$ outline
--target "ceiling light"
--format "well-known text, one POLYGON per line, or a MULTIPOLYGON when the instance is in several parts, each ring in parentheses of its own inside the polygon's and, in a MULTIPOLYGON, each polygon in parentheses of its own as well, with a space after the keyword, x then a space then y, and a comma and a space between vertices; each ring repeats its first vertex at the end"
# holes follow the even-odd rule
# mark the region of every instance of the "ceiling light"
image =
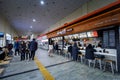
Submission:
POLYGON ((30 28, 33 28, 31 25, 30 28))
POLYGON ((40 1, 41 5, 44 5, 44 1, 40 1))
POLYGON ((33 19, 33 22, 36 22, 36 19, 33 19))

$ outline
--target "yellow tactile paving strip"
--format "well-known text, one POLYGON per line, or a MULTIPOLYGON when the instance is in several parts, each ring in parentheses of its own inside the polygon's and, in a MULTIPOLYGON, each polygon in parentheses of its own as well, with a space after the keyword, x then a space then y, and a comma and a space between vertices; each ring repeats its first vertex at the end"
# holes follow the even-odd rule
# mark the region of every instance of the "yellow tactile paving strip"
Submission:
POLYGON ((44 78, 44 80, 56 80, 54 78, 49 72, 41 63, 37 58, 36 56, 34 61, 36 62, 36 63, 38 67, 44 78))

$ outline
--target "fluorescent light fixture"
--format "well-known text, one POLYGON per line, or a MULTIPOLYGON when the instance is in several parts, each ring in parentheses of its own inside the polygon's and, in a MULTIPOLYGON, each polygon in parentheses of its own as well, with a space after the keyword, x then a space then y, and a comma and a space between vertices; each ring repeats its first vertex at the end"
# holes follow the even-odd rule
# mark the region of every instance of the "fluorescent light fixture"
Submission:
POLYGON ((33 28, 31 25, 30 28, 33 28))
POLYGON ((41 5, 44 5, 44 1, 42 1, 44 0, 40 1, 41 5))
POLYGON ((36 22, 36 19, 33 19, 33 22, 36 22))

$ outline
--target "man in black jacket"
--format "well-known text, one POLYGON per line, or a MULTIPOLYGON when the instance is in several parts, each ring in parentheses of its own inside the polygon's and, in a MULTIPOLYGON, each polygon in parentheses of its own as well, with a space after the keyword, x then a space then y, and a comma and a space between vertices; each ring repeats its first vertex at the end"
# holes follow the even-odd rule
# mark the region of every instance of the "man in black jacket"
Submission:
POLYGON ((31 50, 30 57, 33 61, 34 59, 35 53, 38 47, 38 44, 35 40, 34 38, 32 42, 31 40, 30 47, 30 52, 31 50))

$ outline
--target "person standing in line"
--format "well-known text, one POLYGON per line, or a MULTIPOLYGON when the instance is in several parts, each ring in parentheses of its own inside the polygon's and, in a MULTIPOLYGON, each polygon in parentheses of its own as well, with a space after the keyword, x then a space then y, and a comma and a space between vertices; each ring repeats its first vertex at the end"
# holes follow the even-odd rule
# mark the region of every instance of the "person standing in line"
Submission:
POLYGON ((34 38, 30 43, 30 51, 31 51, 30 55, 30 59, 34 60, 35 53, 38 47, 38 44, 34 38))
POLYGON ((28 60, 28 57, 30 60, 30 42, 28 40, 26 43, 26 51, 25 56, 26 58, 24 59, 28 60))
POLYGON ((19 51, 20 45, 18 41, 17 40, 14 44, 15 53, 15 57, 17 54, 17 52, 19 56, 19 51))
POLYGON ((23 41, 22 40, 20 48, 21 52, 21 61, 24 60, 25 60, 25 56, 26 48, 26 43, 23 41))

